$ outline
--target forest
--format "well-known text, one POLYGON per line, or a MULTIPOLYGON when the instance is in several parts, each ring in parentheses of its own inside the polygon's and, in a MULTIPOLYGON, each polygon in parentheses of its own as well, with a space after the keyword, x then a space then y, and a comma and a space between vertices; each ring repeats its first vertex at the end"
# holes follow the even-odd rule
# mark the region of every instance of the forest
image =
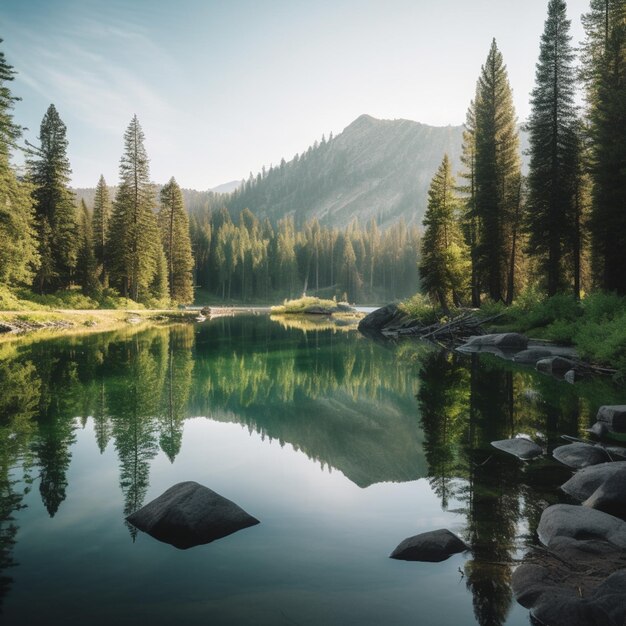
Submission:
POLYGON ((524 127, 529 135, 529 173, 522 177, 519 147, 519 130, 506 68, 495 39, 479 76, 474 97, 469 106, 465 126, 460 184, 455 180, 447 155, 431 182, 419 270, 424 290, 445 310, 466 303, 478 308, 484 300, 509 304, 523 291, 534 287, 548 296, 569 292, 577 299, 595 289, 626 295, 624 232, 626 224, 626 4, 620 0, 592 0, 589 12, 582 17, 586 36, 578 58, 571 39, 566 3, 562 0, 550 0, 536 68, 535 86, 531 94, 531 114, 524 127), (584 93, 584 108, 576 104, 580 87, 584 93))
MULTIPOLYGON (((126 130, 115 195, 101 175, 92 206, 77 201, 70 187, 67 129, 54 105, 50 105, 41 122, 38 145, 20 143, 22 129, 13 121, 13 109, 19 99, 9 88, 16 72, 0 52, 0 275, 0 290, 21 294, 84 293, 97 306, 114 306, 131 301, 153 307, 192 303, 194 299, 252 302, 269 302, 306 293, 363 302, 404 298, 421 289, 446 312, 452 306, 479 306, 486 302, 510 303, 530 288, 549 296, 569 292, 576 300, 596 289, 626 295, 624 232, 626 225, 626 8, 622 0, 592 0, 583 20, 586 37, 579 51, 573 45, 565 0, 550 0, 531 97, 531 115, 524 125, 529 137, 529 172, 522 175, 519 129, 505 62, 494 38, 479 76, 474 97, 468 106, 462 149, 463 170, 456 177, 447 154, 431 182, 422 238, 419 228, 399 221, 383 229, 375 218, 365 225, 355 220, 344 228, 302 220, 303 202, 315 192, 316 181, 289 182, 295 213, 288 217, 258 218, 254 204, 263 204, 262 182, 278 175, 285 165, 251 178, 229 198, 229 208, 218 199, 188 212, 175 177, 159 190, 151 180, 143 130, 135 115, 126 130), (25 168, 12 166, 12 153, 25 152, 25 168)), ((320 159, 333 141, 332 137, 311 154, 320 159)))

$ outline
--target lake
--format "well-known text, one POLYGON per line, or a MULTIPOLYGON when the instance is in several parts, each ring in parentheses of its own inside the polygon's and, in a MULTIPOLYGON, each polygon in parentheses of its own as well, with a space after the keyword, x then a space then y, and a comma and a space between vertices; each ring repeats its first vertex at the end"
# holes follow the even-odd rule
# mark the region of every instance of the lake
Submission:
POLYGON ((198 324, 49 339, 28 337, 0 345, 0 603, 2 624, 373 624, 529 624, 528 612, 513 601, 509 585, 514 563, 535 540, 535 528, 544 507, 565 497, 556 489, 571 473, 549 459, 526 464, 496 452, 488 442, 526 432, 551 451, 563 434, 583 436, 599 405, 620 402, 620 393, 603 380, 573 386, 488 357, 456 355, 416 342, 378 343, 360 335, 354 328, 272 320, 264 315, 221 318, 198 324), (182 551, 142 533, 124 518, 179 481, 195 480, 237 503, 262 523, 209 544, 182 551), (404 562, 387 558, 398 543, 408 536, 445 526, 471 543, 472 550, 441 563, 404 562))

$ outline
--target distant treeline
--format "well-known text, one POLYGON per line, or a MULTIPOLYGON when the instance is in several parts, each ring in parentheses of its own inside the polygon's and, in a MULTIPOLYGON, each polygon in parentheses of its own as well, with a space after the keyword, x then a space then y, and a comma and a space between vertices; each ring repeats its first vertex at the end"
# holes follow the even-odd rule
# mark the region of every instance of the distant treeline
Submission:
POLYGON ((457 187, 446 156, 431 183, 420 267, 423 286, 446 310, 451 304, 480 306, 482 298, 509 303, 526 286, 535 286, 551 297, 559 292, 573 293, 576 298, 594 287, 626 295, 626 3, 622 0, 591 0, 589 12, 582 17, 586 35, 577 67, 564 0, 550 0, 537 65, 535 87, 531 94, 531 114, 525 126, 529 136, 529 175, 524 178, 521 173, 518 129, 507 72, 495 39, 478 80, 475 96, 468 110, 464 136, 462 186, 457 187), (577 86, 584 86, 586 105, 582 114, 577 105, 577 86))
POLYGON ((320 226, 315 219, 297 231, 292 217, 279 220, 275 228, 267 218, 261 223, 248 208, 241 211, 238 220, 234 222, 226 209, 215 211, 207 210, 194 212, 191 217, 191 236, 194 252, 197 284, 224 299, 267 301, 271 298, 295 296, 305 292, 345 298, 352 302, 365 300, 401 297, 414 293, 418 287, 417 264, 420 238, 419 231, 400 222, 382 232, 373 219, 365 228, 354 222, 344 230, 320 226))

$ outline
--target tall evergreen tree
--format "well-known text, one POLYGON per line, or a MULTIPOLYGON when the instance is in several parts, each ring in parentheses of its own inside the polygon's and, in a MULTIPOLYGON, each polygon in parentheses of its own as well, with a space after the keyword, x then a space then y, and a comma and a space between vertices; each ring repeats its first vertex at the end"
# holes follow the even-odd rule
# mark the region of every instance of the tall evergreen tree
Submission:
POLYGON ((167 262, 167 271, 171 301, 183 304, 187 304, 193 302, 193 283, 192 278, 193 260, 188 217, 185 209, 181 190, 173 176, 163 188, 160 195, 161 207, 158 218, 165 255, 167 262))
POLYGON ((430 185, 428 205, 424 220, 425 230, 422 245, 422 255, 419 268, 423 289, 434 297, 446 312, 451 304, 460 305, 468 284, 468 258, 459 223, 459 202, 454 192, 455 182, 452 176, 449 158, 446 154, 430 185))
POLYGON ((530 148, 530 170, 528 179, 529 209, 527 214, 528 244, 530 253, 539 259, 546 281, 547 292, 550 297, 565 286, 565 268, 563 262, 571 237, 568 237, 568 227, 574 223, 578 149, 577 116, 575 104, 575 82, 574 53, 571 46, 570 23, 566 15, 566 4, 564 0, 549 0, 548 15, 541 40, 539 59, 536 70, 535 87, 531 95, 531 113, 528 124, 530 148))
POLYGON ((467 111, 464 129, 461 161, 464 167, 461 175, 467 182, 458 189, 463 193, 464 198, 461 223, 466 243, 469 248, 471 268, 470 286, 472 307, 479 307, 481 303, 481 288, 480 263, 478 241, 480 230, 480 222, 476 207, 476 131, 475 102, 472 101, 467 111))
POLYGON ((77 267, 77 280, 83 291, 87 295, 97 295, 101 290, 101 285, 98 279, 98 270, 96 260, 94 253, 94 240, 92 224, 92 218, 86 205, 84 200, 81 200, 79 227, 80 237, 77 267))
POLYGON ((149 161, 144 145, 144 135, 136 115, 131 121, 124 135, 124 151, 120 163, 120 181, 113 209, 109 234, 110 240, 111 278, 124 295, 134 300, 145 299, 151 296, 150 290, 159 261, 161 245, 157 223, 153 208, 155 204, 154 190, 149 178, 149 161))
POLYGON ((476 128, 475 137, 476 159, 475 177, 476 187, 476 214, 480 222, 480 231, 478 239, 478 251, 481 271, 490 297, 494 300, 512 299, 513 285, 510 276, 511 261, 513 252, 513 235, 519 211, 521 169, 519 151, 519 138, 516 123, 516 119, 506 67, 494 39, 479 78, 475 103, 475 116, 476 128))
POLYGON ((92 220, 93 228, 93 243, 95 259, 98 266, 98 276, 103 287, 108 287, 109 277, 109 265, 108 234, 112 210, 108 187, 102 174, 96 187, 93 209, 93 216, 92 220))
POLYGON ((30 153, 28 161, 29 175, 34 187, 33 195, 37 217, 42 259, 42 265, 52 267, 54 272, 44 275, 41 271, 35 281, 40 291, 48 291, 55 288, 68 287, 73 280, 77 261, 78 247, 78 227, 73 194, 69 188, 71 170, 67 153, 68 142, 66 136, 66 127, 52 103, 41 121, 38 147, 30 145, 30 153), (50 228, 49 249, 43 232, 50 228), (43 259, 48 248, 51 255, 50 259, 43 259))
POLYGON ((0 284, 29 283, 38 262, 38 258, 31 187, 18 179, 10 165, 11 151, 21 135, 21 129, 13 120, 13 105, 19 99, 12 95, 9 84, 14 79, 15 73, 12 67, 6 62, 4 53, 0 51, 0 284))
POLYGON ((626 106, 626 3, 622 0, 592 0, 589 12, 583 18, 586 34, 585 50, 587 59, 583 75, 586 80, 592 143, 591 166, 593 185, 593 200, 591 222, 594 253, 600 284, 606 289, 626 295, 626 249, 623 244, 623 234, 626 230, 626 106))

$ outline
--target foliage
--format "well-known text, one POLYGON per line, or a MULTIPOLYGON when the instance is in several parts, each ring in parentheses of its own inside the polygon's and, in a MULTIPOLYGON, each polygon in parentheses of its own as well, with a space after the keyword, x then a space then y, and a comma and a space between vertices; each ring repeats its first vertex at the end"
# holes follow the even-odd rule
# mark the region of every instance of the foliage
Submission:
POLYGON ((514 286, 513 269, 515 265, 517 230, 520 222, 521 182, 521 171, 517 123, 507 71, 501 54, 494 39, 478 80, 474 104, 475 116, 475 211, 480 228, 477 238, 477 251, 480 269, 487 292, 491 299, 512 301, 514 286))
POLYGON ((530 144, 530 171, 528 179, 529 195, 526 227, 529 233, 528 250, 540 260, 541 273, 545 276, 548 295, 554 295, 567 284, 565 261, 573 260, 566 255, 573 252, 577 266, 574 278, 575 296, 580 292, 580 244, 579 240, 581 210, 577 211, 576 194, 578 188, 580 151, 575 96, 575 80, 574 53, 571 45, 570 22, 566 16, 565 0, 550 0, 544 32, 541 39, 540 54, 536 70, 535 87, 531 95, 531 114, 527 126, 530 144))
POLYGON ((98 277, 103 287, 108 287, 109 279, 109 262, 110 258, 109 243, 109 232, 112 207, 106 182, 103 176, 101 175, 97 184, 94 197, 92 221, 93 225, 93 252, 98 268, 98 277))
POLYGON ((417 293, 400 304, 400 309, 413 318, 420 321, 421 324, 428 325, 436 323, 441 318, 441 311, 435 307, 429 298, 420 293, 417 293))
POLYGON ((10 164, 11 153, 21 135, 21 129, 13 120, 12 109, 18 98, 12 95, 9 84, 14 78, 15 73, 12 67, 5 61, 4 53, 0 51, 0 285, 27 283, 32 279, 34 270, 38 267, 38 258, 31 186, 19 180, 10 164))
POLYGON ((78 246, 78 227, 73 195, 69 188, 71 170, 67 154, 68 142, 66 136, 67 129, 52 103, 41 121, 38 148, 29 144, 28 177, 34 188, 33 194, 39 232, 41 264, 36 280, 37 289, 42 293, 59 288, 67 288, 72 282, 77 262, 78 246))
POLYGON ((308 309, 315 308, 321 308, 330 311, 340 311, 341 309, 335 300, 326 300, 315 297, 302 297, 302 298, 291 300, 285 300, 282 306, 273 306, 271 310, 273 314, 306 313, 308 309))
POLYGON ((153 209, 155 203, 154 192, 149 175, 149 162, 144 143, 144 135, 136 115, 131 121, 124 135, 124 153, 120 162, 120 183, 112 212, 109 239, 116 244, 110 248, 111 258, 110 267, 111 281, 121 292, 123 296, 130 297, 136 301, 150 297, 163 295, 150 292, 161 253, 161 244, 156 220, 153 209))
POLYGON ((424 222, 426 229, 423 240, 419 270, 424 290, 437 300, 443 309, 447 312, 451 303, 459 307, 467 291, 468 259, 467 251, 459 223, 459 203, 454 191, 455 183, 452 176, 448 156, 445 155, 441 165, 432 180, 429 192, 429 200, 424 222))
POLYGON ((160 192, 161 208, 159 212, 158 219, 167 267, 166 279, 169 286, 169 297, 175 303, 188 304, 193 301, 193 288, 192 271, 194 263, 193 259, 189 229, 189 220, 184 206, 182 194, 176 180, 172 177, 160 192))

